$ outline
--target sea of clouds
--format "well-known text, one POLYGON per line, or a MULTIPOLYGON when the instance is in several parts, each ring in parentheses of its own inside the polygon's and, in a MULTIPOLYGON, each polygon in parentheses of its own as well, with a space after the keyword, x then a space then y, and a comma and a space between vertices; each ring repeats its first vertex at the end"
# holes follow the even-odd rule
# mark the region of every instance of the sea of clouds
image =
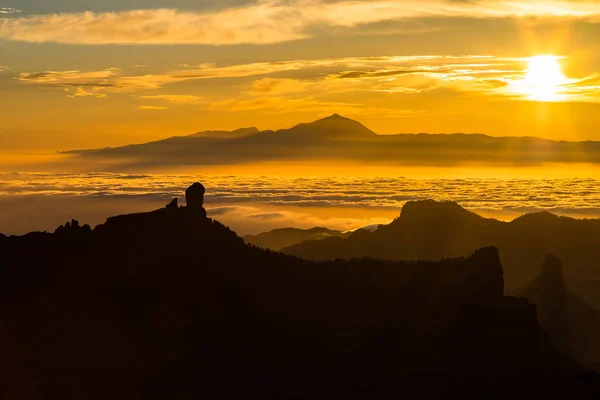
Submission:
POLYGON ((310 227, 321 226, 344 230, 354 229, 367 225, 386 223, 400 214, 402 206, 408 201, 428 199, 457 202, 469 210, 488 216, 509 219, 524 213, 546 210, 557 214, 578 217, 600 217, 600 180, 589 179, 425 179, 378 177, 284 177, 262 176, 142 175, 103 173, 84 174, 20 173, 0 173, 0 233, 23 233, 30 230, 50 230, 60 221, 76 217, 92 225, 102 223, 106 217, 121 213, 148 211, 162 206, 175 197, 182 199, 185 188, 195 181, 202 182, 207 187, 206 206, 210 215, 228 224, 240 234, 252 233, 284 226, 310 227))

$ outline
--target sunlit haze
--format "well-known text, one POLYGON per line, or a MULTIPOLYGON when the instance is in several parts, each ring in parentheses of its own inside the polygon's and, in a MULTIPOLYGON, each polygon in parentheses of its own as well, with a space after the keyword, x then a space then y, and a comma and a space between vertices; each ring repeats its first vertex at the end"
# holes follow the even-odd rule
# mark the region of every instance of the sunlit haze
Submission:
POLYGON ((540 101, 555 101, 563 99, 567 99, 567 95, 561 93, 562 86, 567 84, 568 82, 562 71, 558 56, 535 56, 530 58, 527 73, 525 79, 517 83, 526 94, 528 94, 531 100, 540 101))
MULTIPOLYGON (((428 196, 420 192, 426 179, 599 179, 594 141, 600 139, 596 123, 600 108, 600 58, 597 53, 597 38, 600 34, 600 3, 593 1, 408 1, 259 0, 144 2, 134 0, 94 2, 21 0, 13 4, 1 4, 0 25, 0 171, 6 172, 0 190, 1 201, 16 201, 21 207, 0 210, 0 231, 14 233, 29 229, 50 229, 59 220, 29 217, 28 195, 45 195, 60 203, 69 197, 97 199, 98 192, 60 189, 98 173, 177 177, 210 176, 213 183, 225 176, 242 176, 272 190, 278 178, 404 178, 405 201, 428 196), (221 145, 182 138, 145 146, 88 153, 78 151, 140 144, 197 134, 195 138, 229 138, 221 145), (342 119, 316 127, 306 140, 291 128, 335 115, 342 119), (11 172, 26 178, 32 193, 14 187, 11 172), (328 130, 350 131, 342 139, 328 130), (235 139, 260 132, 260 139, 235 139), (514 137, 533 137, 551 140, 518 140, 514 137), (362 124, 359 129, 348 120, 362 124)), ((335 202, 313 206, 296 219, 284 219, 281 224, 305 227, 313 223, 345 229, 394 218, 403 206, 402 201, 387 205, 361 203, 365 218, 335 202), (326 216, 331 204, 336 210, 330 221, 326 216)), ((536 201, 518 206, 507 193, 507 211, 497 207, 481 211, 507 220, 515 216, 511 206, 531 210, 552 209, 568 215, 600 216, 591 205, 595 194, 584 190, 584 202, 536 201)), ((117 199, 122 208, 104 205, 115 196, 108 190, 94 210, 71 215, 97 224, 112 213, 138 211, 145 207, 127 192, 117 199)), ((241 223, 239 209, 231 226, 245 232, 256 232, 279 223, 259 224, 258 217, 241 223)), ((299 216, 291 204, 260 202, 253 206, 299 216)), ((144 181, 152 195, 178 195, 175 187, 164 193, 158 178, 144 181)), ((453 200, 472 206, 472 199, 462 196, 453 200)), ((57 204, 62 218, 71 214, 57 204)), ((284 190, 294 192, 292 184, 283 184, 284 190)))

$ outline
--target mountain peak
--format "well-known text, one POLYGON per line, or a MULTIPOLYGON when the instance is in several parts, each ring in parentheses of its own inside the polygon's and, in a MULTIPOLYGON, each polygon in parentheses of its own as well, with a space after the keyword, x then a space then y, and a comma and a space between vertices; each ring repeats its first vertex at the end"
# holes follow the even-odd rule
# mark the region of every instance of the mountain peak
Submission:
POLYGON ((424 221, 430 221, 435 222, 440 220, 457 219, 459 220, 477 218, 481 218, 481 217, 467 210, 457 203, 456 202, 444 201, 440 202, 433 200, 423 200, 421 201, 411 201, 405 204, 401 213, 401 220, 409 220, 414 222, 415 220, 424 221))
POLYGON ((323 120, 351 120, 348 118, 344 117, 337 113, 335 113, 331 115, 322 119, 323 120))
POLYGON ((336 113, 328 117, 317 120, 311 123, 302 123, 287 131, 289 133, 302 135, 304 137, 308 136, 327 137, 357 138, 364 137, 373 137, 377 135, 361 123, 357 121, 347 118, 336 113))
POLYGON ((361 123, 355 120, 342 116, 337 113, 335 113, 327 117, 315 121, 311 124, 325 123, 327 122, 334 123, 348 123, 362 125, 361 123))
POLYGON ((552 222, 558 220, 560 217, 547 211, 543 211, 539 212, 529 213, 516 218, 513 222, 518 223, 535 223, 552 222))

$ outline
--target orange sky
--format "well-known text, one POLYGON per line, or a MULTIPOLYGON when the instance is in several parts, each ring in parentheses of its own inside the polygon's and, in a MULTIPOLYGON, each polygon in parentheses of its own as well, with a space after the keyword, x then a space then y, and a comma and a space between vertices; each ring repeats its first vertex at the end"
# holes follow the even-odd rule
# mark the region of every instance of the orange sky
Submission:
POLYGON ((1 7, 0 20, 0 149, 4 152, 48 151, 138 143, 210 129, 232 129, 254 125, 261 129, 285 128, 337 112, 360 121, 378 133, 428 132, 432 133, 479 132, 495 135, 531 135, 570 140, 600 140, 597 128, 600 60, 596 44, 600 33, 600 1, 529 1, 481 0, 467 3, 446 0, 418 1, 235 0, 219 2, 179 0, 173 2, 124 0, 102 2, 58 0, 50 5, 40 0, 22 0, 1 7), (518 83, 531 79, 531 56, 556 55, 561 77, 544 78, 536 85, 551 85, 561 96, 536 98, 518 83))

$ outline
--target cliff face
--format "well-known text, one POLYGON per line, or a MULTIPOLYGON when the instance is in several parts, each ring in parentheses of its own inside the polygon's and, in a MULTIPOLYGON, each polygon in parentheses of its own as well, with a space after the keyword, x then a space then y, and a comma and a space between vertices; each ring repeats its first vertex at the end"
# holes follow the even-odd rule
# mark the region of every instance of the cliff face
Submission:
POLYGON ((538 318, 541 324, 551 335, 555 346, 565 354, 570 354, 569 341, 567 308, 566 304, 567 300, 567 291, 563 278, 562 261, 553 255, 547 255, 543 264, 540 276, 520 291, 520 295, 525 297, 538 306, 538 318))
POLYGON ((239 237, 218 222, 206 218, 202 210, 171 206, 155 212, 113 218, 93 230, 71 223, 53 234, 37 234, 0 240, 2 254, 0 288, 0 351, 15 361, 3 371, 6 384, 0 390, 25 399, 58 398, 235 398, 259 395, 269 398, 322 398, 327 387, 332 398, 377 398, 385 393, 398 397, 410 387, 424 391, 446 390, 430 382, 453 382, 457 393, 474 389, 496 393, 501 381, 502 391, 513 392, 526 367, 530 382, 544 381, 550 384, 535 386, 535 393, 569 393, 575 386, 589 391, 588 382, 580 379, 581 368, 557 352, 537 323, 535 308, 524 300, 504 297, 502 266, 496 248, 484 248, 467 257, 434 262, 401 262, 362 260, 315 263, 247 246, 239 237), (412 387, 428 380, 426 387, 412 387))

